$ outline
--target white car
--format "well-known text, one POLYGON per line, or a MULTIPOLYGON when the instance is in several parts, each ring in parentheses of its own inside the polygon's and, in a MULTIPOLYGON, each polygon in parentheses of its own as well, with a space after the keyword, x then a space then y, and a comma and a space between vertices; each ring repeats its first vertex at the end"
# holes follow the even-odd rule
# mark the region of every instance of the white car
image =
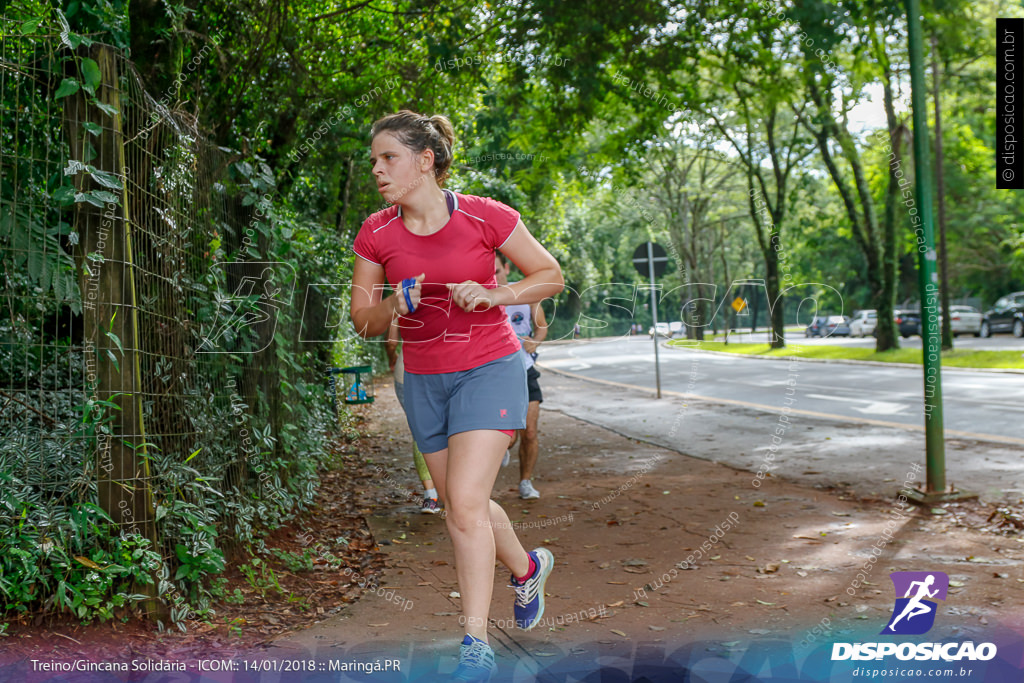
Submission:
POLYGON ((877 325, 877 311, 872 309, 867 310, 862 310, 857 312, 849 323, 851 337, 865 337, 873 335, 875 329, 877 325))
POLYGON ((953 336, 960 334, 972 334, 979 337, 981 333, 982 314, 978 310, 971 306, 963 305, 950 305, 951 329, 953 336))
MULTIPOLYGON (((681 333, 685 332, 684 324, 680 321, 673 321, 675 322, 666 323, 660 322, 656 324, 658 337, 668 337, 672 338, 681 333)), ((651 327, 648 332, 649 336, 654 337, 655 328, 651 327)))

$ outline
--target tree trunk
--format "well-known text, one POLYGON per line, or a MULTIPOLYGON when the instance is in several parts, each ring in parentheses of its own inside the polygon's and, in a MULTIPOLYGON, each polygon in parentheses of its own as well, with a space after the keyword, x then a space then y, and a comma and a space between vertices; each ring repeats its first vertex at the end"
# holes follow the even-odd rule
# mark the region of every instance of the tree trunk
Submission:
POLYGON ((909 175, 902 167, 902 145, 904 128, 896 117, 890 71, 886 65, 883 74, 883 102, 888 124, 891 158, 887 158, 888 166, 888 183, 886 191, 884 215, 879 248, 881 265, 881 287, 874 302, 877 313, 877 320, 891 322, 892 328, 891 337, 888 330, 878 336, 876 351, 883 351, 898 347, 898 332, 893 313, 895 306, 898 267, 897 260, 897 206, 904 186, 909 183, 909 175))
MULTIPOLYGON (((120 112, 111 117, 90 104, 82 90, 67 99, 64 111, 64 125, 70 148, 70 159, 92 164, 98 170, 116 175, 125 187, 120 191, 102 187, 84 171, 74 175, 76 193, 103 189, 117 195, 122 207, 109 202, 102 209, 85 202, 76 203, 75 229, 80 238, 75 256, 82 300, 83 338, 87 385, 95 384, 91 400, 109 402, 118 408, 97 408, 107 421, 105 426, 96 425, 96 474, 99 505, 121 529, 150 539, 153 549, 160 553, 142 408, 142 379, 137 372, 141 341, 137 334, 133 259, 124 158, 123 108, 127 103, 121 99, 116 52, 98 43, 82 51, 98 63, 101 79, 96 99, 120 112), (86 132, 85 124, 91 122, 102 130, 96 137, 86 132), (96 156, 88 162, 85 150, 89 141, 96 148, 96 156), (100 254, 101 260, 89 259, 90 254, 100 254)), ((145 605, 151 615, 166 618, 166 607, 156 599, 156 584, 136 585, 136 590, 152 597, 145 605)))
POLYGON ((824 163, 843 201, 851 227, 854 239, 865 257, 865 276, 872 290, 871 301, 878 312, 876 332, 876 352, 899 348, 898 336, 892 313, 893 306, 885 296, 883 252, 878 243, 884 239, 879 235, 877 214, 874 209, 873 199, 864 174, 863 167, 856 145, 845 124, 836 120, 831 108, 831 102, 826 92, 811 80, 809 84, 809 93, 822 122, 820 128, 810 130, 815 138, 824 163), (852 170, 855 184, 852 188, 840 169, 828 143, 833 139, 839 144, 842 155, 852 170))
POLYGON ((784 302, 780 292, 778 252, 780 237, 777 233, 772 233, 769 238, 770 249, 765 254, 766 276, 766 294, 769 305, 770 324, 769 335, 770 346, 774 349, 785 348, 784 323, 784 302))

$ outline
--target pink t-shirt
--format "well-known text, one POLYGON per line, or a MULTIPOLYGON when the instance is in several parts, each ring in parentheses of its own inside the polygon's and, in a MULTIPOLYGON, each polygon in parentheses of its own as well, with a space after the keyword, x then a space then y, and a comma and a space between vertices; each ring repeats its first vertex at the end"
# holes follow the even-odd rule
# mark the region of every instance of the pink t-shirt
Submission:
POLYGON ((521 216, 517 211, 495 200, 469 195, 455 194, 454 210, 446 224, 439 231, 425 236, 412 233, 404 226, 399 205, 389 207, 370 216, 363 224, 352 247, 359 257, 384 267, 386 279, 395 291, 400 291, 400 280, 425 273, 421 300, 415 313, 399 318, 406 371, 415 374, 435 374, 471 369, 519 350, 520 345, 502 305, 483 311, 468 313, 453 304, 447 284, 473 280, 488 288, 497 287, 494 272, 494 253, 511 235, 521 216))

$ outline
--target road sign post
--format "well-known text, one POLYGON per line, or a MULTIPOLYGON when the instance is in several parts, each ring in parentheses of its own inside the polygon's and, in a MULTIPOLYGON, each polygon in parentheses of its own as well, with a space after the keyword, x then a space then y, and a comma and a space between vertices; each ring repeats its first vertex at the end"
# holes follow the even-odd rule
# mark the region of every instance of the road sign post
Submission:
MULTIPOLYGON (((662 276, 667 266, 668 258, 663 248, 649 241, 638 246, 633 255, 633 263, 639 273, 649 277, 649 282, 653 323, 653 337, 655 357, 656 383, 657 398, 661 399, 660 363, 657 326, 658 322, 655 276, 662 276)), ((667 337, 671 338, 670 324, 667 337)))
POLYGON ((906 0, 912 104, 915 187, 920 207, 920 224, 918 228, 919 258, 919 291, 921 303, 922 349, 923 356, 926 451, 926 486, 924 492, 918 492, 910 498, 920 504, 927 505, 946 500, 974 497, 970 494, 947 491, 945 472, 944 428, 941 380, 941 344, 938 317, 939 296, 933 223, 930 158, 925 97, 926 87, 923 74, 923 55, 920 18, 920 0, 906 0))

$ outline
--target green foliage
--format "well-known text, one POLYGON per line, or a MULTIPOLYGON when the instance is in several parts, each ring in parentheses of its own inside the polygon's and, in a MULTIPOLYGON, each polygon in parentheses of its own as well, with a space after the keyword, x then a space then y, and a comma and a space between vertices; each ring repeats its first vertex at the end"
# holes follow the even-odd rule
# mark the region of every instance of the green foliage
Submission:
POLYGON ((260 597, 265 597, 271 591, 279 593, 283 593, 273 569, 269 567, 265 561, 257 557, 252 559, 249 563, 240 565, 239 570, 246 578, 250 586, 258 593, 260 597))
POLYGON ((274 555, 284 562, 288 570, 293 572, 310 571, 314 570, 314 555, 311 549, 305 549, 301 555, 290 551, 285 551, 275 547, 272 551, 274 555))
MULTIPOLYGON (((79 238, 72 228, 75 204, 114 209, 122 203, 123 180, 93 165, 103 128, 89 121, 82 123, 84 155, 72 162, 61 131, 61 107, 84 94, 95 107, 101 73, 95 60, 62 50, 55 40, 29 38, 16 43, 28 64, 49 64, 50 74, 34 79, 5 76, 2 101, 4 153, 0 175, 0 250, 8 266, 4 296, 14 307, 0 319, 0 383, 13 399, 37 411, 6 410, 0 417, 0 555, 0 594, 4 612, 69 611, 84 621, 126 613, 143 598, 132 587, 156 583, 157 594, 171 607, 171 623, 207 614, 222 585, 215 578, 224 571, 223 537, 248 547, 262 547, 264 534, 311 506, 318 485, 317 467, 325 448, 331 416, 311 347, 298 344, 302 305, 284 307, 266 367, 267 385, 254 388, 253 409, 240 421, 223 399, 224 377, 252 372, 257 341, 250 332, 232 330, 225 343, 236 353, 189 360, 145 356, 142 364, 152 363, 157 400, 163 387, 181 387, 178 430, 196 436, 192 444, 175 443, 181 435, 152 434, 150 444, 123 444, 147 458, 160 548, 148 548, 149 540, 120 541, 108 516, 99 524, 90 515, 103 515, 98 506, 96 447, 100 439, 112 439, 119 395, 81 401, 82 389, 89 396, 74 319, 83 312, 74 252, 79 238), (238 475, 240 433, 232 424, 247 427, 258 463, 238 475), (52 164, 36 158, 40 149, 51 150, 52 164), (77 192, 73 180, 85 181, 85 191, 77 192), (65 61, 40 58, 58 52, 65 61), (282 410, 267 409, 275 398, 282 410)), ((298 218, 272 197, 276 182, 267 164, 257 158, 233 164, 218 200, 256 207, 256 195, 268 218, 254 222, 257 243, 246 257, 298 263, 298 273, 312 281, 330 281, 337 264, 328 255, 334 238, 321 224, 298 218)), ((66 49, 90 44, 75 31, 107 31, 107 41, 123 45, 124 5, 98 2, 65 7, 68 20, 45 6, 22 4, 15 16, 23 35, 43 30, 62 37, 66 49)), ((189 292, 192 330, 231 310, 211 293, 227 289, 210 264, 225 257, 230 226, 220 225, 219 234, 203 235, 208 262, 173 265, 178 292, 189 292)), ((195 144, 180 137, 165 156, 161 179, 167 188, 194 200, 195 144)), ((107 361, 116 372, 126 363, 125 346, 111 320, 102 322, 109 347, 107 361)), ((158 403, 147 399, 142 410, 148 428, 161 416, 158 403)), ((98 254, 86 254, 82 264, 87 277, 103 260, 98 254)), ((306 280, 284 281, 302 297, 306 280)), ((151 307, 154 294, 141 287, 140 297, 151 307)))
MULTIPOLYGON (((152 574, 161 564, 160 555, 149 548, 149 540, 137 536, 113 534, 108 518, 97 506, 86 503, 70 507, 65 517, 58 509, 52 513, 37 506, 24 505, 17 524, 7 528, 0 535, 0 594, 5 612, 22 613, 41 607, 54 612, 68 612, 86 624, 94 620, 106 621, 122 615, 148 597, 133 589, 153 582, 152 574), (46 519, 46 525, 33 525, 32 517, 46 519)), ((9 494, 4 502, 8 511, 15 498, 9 494)), ((14 483, 7 474, 8 483, 14 483)))

